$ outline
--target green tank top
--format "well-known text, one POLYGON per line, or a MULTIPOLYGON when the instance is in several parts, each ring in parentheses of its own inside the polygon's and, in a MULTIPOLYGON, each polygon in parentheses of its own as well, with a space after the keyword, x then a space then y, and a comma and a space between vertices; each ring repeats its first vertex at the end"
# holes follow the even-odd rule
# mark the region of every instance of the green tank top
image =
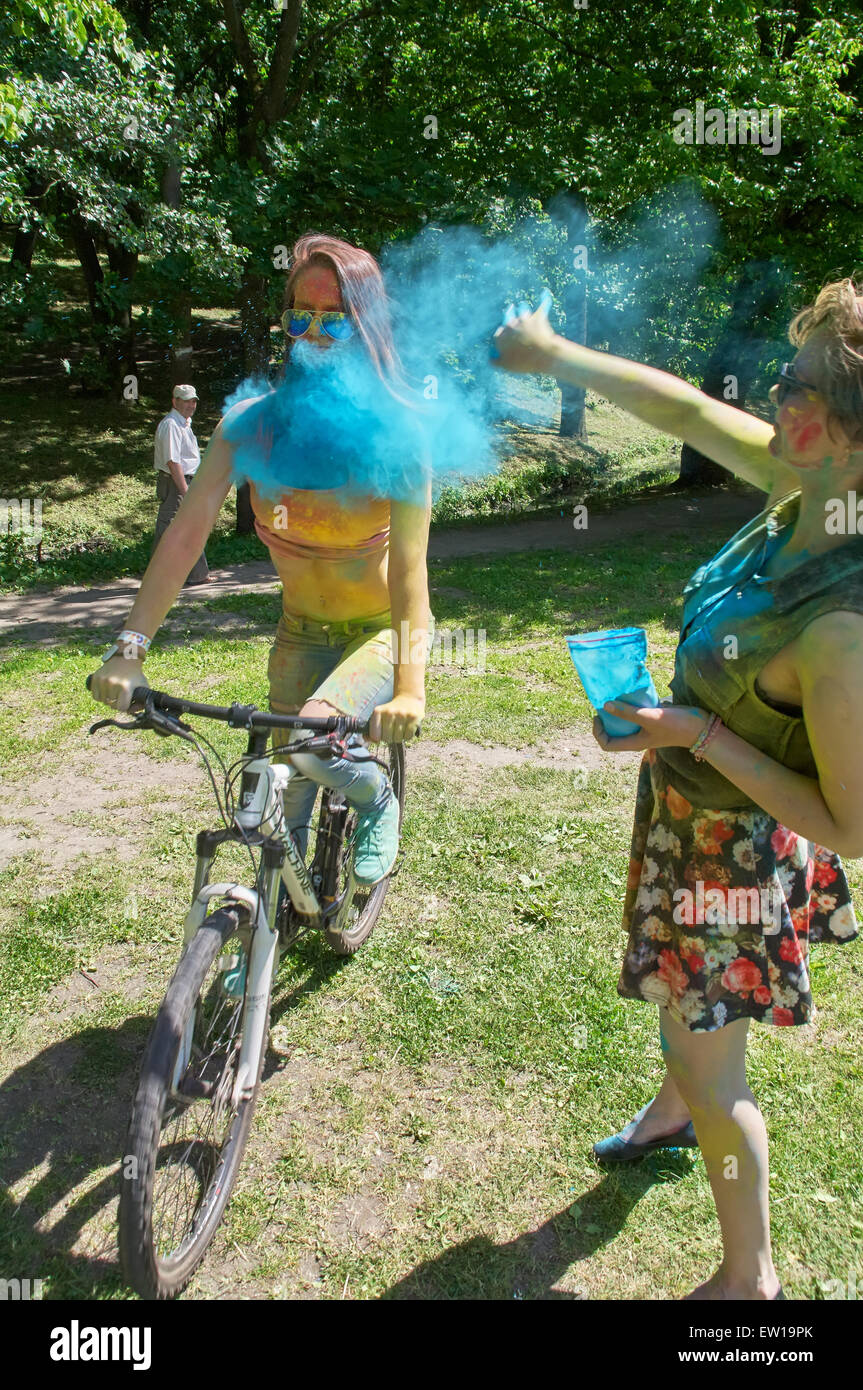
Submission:
MULTIPOLYGON (((818 775, 801 710, 769 702, 757 690, 757 675, 770 659, 798 636, 813 619, 836 609, 863 613, 863 536, 854 536, 833 550, 801 561, 795 568, 773 580, 762 572, 766 563, 787 537, 799 514, 800 494, 798 489, 752 519, 713 558, 693 575, 684 592, 684 611, 671 688, 674 705, 695 705, 718 714, 730 730, 786 767, 812 778, 818 775)), ((696 807, 720 810, 750 809, 757 804, 707 762, 697 762, 688 749, 675 747, 656 750, 675 788, 696 807)))

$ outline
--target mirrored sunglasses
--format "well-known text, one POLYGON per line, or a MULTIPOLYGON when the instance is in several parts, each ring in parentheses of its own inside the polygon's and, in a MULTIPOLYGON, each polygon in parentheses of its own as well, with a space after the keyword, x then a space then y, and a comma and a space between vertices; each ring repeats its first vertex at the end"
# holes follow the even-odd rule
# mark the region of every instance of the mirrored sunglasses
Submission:
POLYGON ((313 322, 317 321, 322 333, 336 341, 344 341, 352 336, 354 328, 350 318, 344 311, 327 311, 316 313, 309 310, 297 311, 288 309, 281 316, 281 325, 286 335, 292 338, 302 338, 309 330, 313 322))

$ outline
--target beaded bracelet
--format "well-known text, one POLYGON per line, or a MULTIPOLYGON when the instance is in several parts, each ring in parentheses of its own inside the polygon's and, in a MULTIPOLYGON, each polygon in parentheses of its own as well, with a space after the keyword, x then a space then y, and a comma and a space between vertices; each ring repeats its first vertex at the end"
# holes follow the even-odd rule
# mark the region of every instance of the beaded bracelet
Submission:
POLYGON ((707 723, 689 749, 696 761, 703 761, 706 749, 720 728, 723 727, 721 718, 714 712, 707 723))

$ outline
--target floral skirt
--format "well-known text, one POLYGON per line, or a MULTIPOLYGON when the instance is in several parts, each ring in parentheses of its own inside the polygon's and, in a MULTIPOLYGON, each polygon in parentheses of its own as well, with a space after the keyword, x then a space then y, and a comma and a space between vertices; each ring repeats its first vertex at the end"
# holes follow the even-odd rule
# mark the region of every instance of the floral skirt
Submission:
POLYGON ((760 809, 716 811, 693 807, 668 781, 667 767, 652 749, 646 753, 640 769, 623 926, 630 936, 618 985, 618 994, 659 1004, 693 1032, 711 1032, 743 1016, 780 1026, 806 1024, 813 1011, 807 962, 809 941, 849 941, 859 933, 846 877, 838 855, 791 832, 760 809))

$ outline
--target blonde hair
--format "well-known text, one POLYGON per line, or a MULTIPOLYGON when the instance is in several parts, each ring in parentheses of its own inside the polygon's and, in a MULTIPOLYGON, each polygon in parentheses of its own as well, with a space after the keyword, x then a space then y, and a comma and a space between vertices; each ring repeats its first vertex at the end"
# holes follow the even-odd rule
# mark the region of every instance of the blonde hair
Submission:
POLYGON ((863 281, 859 285, 850 277, 824 285, 813 302, 795 315, 789 328, 789 340, 796 347, 801 347, 814 332, 824 331, 823 362, 824 395, 828 405, 828 419, 839 423, 852 442, 863 443, 863 281))

